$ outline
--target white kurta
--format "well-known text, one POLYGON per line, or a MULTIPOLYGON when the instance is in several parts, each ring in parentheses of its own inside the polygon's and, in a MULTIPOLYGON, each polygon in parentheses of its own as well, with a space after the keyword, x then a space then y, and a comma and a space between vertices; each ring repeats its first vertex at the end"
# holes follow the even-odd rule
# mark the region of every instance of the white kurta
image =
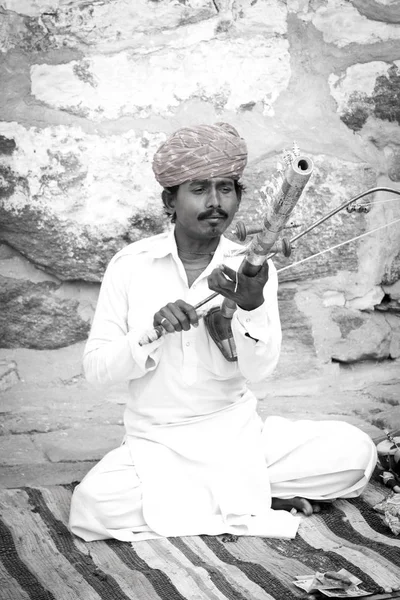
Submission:
MULTIPOLYGON (((202 319, 197 328, 168 335, 142 348, 137 343, 144 331, 152 327, 153 314, 169 302, 182 299, 194 306, 210 294, 206 277, 222 262, 237 270, 243 258, 234 254, 241 247, 223 237, 210 264, 189 289, 183 264, 178 258, 173 231, 127 246, 113 258, 106 272, 84 358, 85 375, 91 383, 104 384, 128 381, 129 398, 124 417, 126 432, 125 445, 104 458, 75 490, 72 503, 70 524, 72 531, 86 539, 99 539, 103 537, 131 540, 159 536, 230 533, 271 536, 294 537, 300 519, 285 511, 271 511, 271 468, 294 449, 320 437, 313 424, 308 435, 295 433, 292 449, 288 444, 284 420, 276 421, 267 438, 274 438, 274 446, 269 448, 262 422, 256 412, 256 400, 248 385, 266 382, 277 364, 282 341, 277 300, 277 277, 275 267, 270 263, 270 275, 264 291, 265 304, 253 311, 237 310, 231 323, 238 354, 238 362, 227 362, 209 336, 202 319)), ((357 431, 355 447, 364 442, 366 450, 361 461, 358 449, 347 462, 347 469, 362 470, 357 481, 341 485, 341 494, 357 495, 365 484, 374 461, 371 445, 362 432, 357 431)), ((304 477, 343 471, 343 457, 337 463, 334 455, 329 467, 305 468, 304 477)), ((284 487, 280 497, 285 497, 285 482, 280 481, 275 468, 274 479, 284 487)), ((317 450, 315 445, 304 450, 308 457, 317 450)), ((210 307, 221 302, 220 297, 210 302, 210 307)), ((315 498, 322 497, 320 489, 315 491, 315 498)), ((337 495, 337 481, 332 491, 337 495)))

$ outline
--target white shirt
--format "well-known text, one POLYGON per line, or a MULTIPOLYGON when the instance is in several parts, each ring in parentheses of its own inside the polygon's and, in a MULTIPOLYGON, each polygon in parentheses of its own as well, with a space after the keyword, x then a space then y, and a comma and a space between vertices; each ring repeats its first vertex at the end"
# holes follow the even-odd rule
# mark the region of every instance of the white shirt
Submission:
MULTIPOLYGON (((231 322, 238 356, 238 362, 228 362, 210 337, 201 318, 197 328, 167 335, 141 348, 138 341, 146 330, 153 328, 153 315, 167 303, 182 299, 194 306, 211 294, 206 279, 215 267, 223 263, 237 270, 244 257, 236 254, 241 246, 222 237, 211 262, 189 289, 183 263, 179 260, 173 230, 129 245, 112 258, 105 274, 91 331, 84 353, 84 368, 87 379, 97 385, 128 381, 129 397, 124 416, 128 444, 143 488, 143 513, 150 528, 160 535, 191 535, 199 533, 217 534, 222 532, 268 534, 272 531, 293 538, 298 522, 289 521, 289 514, 270 510, 270 486, 261 440, 262 423, 256 412, 256 399, 246 385, 266 381, 277 364, 281 342, 281 332, 277 301, 277 273, 270 262, 269 279, 264 290, 264 304, 252 311, 237 309, 231 322)), ((219 295, 208 307, 222 304, 219 295)))
MULTIPOLYGON (((277 364, 281 343, 281 332, 277 300, 277 276, 275 268, 270 261, 269 277, 264 293, 265 300, 262 306, 252 311, 246 311, 238 308, 231 323, 238 355, 238 362, 228 362, 207 333, 203 319, 199 320, 199 327, 168 335, 146 346, 139 346, 138 341, 145 331, 153 327, 153 316, 162 306, 181 298, 193 306, 211 294, 207 284, 207 277, 215 267, 224 263, 237 270, 244 256, 231 256, 242 247, 222 237, 212 260, 201 276, 189 288, 184 268, 178 256, 173 230, 165 233, 131 244, 119 252, 111 261, 105 274, 90 335, 84 352, 84 369, 88 381, 97 384, 109 384, 124 381, 128 381, 130 394, 126 417, 127 434, 132 434, 152 424, 170 423, 216 410, 240 400, 246 391, 246 382, 257 383, 267 380, 277 364)), ((223 298, 219 296, 201 309, 221 304, 223 298)))

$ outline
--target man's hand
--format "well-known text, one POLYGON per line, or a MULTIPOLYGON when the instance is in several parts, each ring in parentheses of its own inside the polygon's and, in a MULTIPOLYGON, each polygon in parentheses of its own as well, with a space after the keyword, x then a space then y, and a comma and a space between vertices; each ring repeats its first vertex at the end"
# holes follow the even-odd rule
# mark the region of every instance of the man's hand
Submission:
POLYGON ((260 270, 255 276, 249 277, 224 265, 214 269, 208 278, 208 284, 210 289, 235 302, 242 309, 248 311, 256 309, 264 303, 263 289, 268 280, 269 268, 266 260, 260 270))
POLYGON ((155 327, 161 325, 164 329, 170 333, 182 331, 188 331, 192 325, 197 328, 198 324, 198 316, 193 306, 180 299, 172 303, 169 303, 156 312, 153 319, 153 326, 155 327))

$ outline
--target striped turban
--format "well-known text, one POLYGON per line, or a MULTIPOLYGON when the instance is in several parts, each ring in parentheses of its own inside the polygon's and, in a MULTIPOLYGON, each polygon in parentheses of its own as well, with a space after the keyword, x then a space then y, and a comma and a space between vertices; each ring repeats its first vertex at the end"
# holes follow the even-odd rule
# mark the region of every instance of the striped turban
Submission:
POLYGON ((235 179, 240 179, 247 162, 247 149, 245 141, 239 135, 235 128, 226 123, 218 123, 214 125, 201 125, 181 128, 168 138, 158 149, 153 160, 153 171, 158 182, 164 187, 171 187, 189 181, 227 175, 235 179))

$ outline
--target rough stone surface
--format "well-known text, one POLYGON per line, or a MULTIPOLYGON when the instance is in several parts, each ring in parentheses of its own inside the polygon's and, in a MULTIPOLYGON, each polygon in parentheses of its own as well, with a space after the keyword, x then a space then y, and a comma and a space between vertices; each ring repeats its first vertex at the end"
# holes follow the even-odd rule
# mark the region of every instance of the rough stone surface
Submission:
POLYGON ((37 464, 27 463, 20 465, 9 465, 1 467, 1 479, 3 488, 46 486, 69 484, 81 481, 91 468, 95 465, 97 461, 88 461, 82 460, 78 462, 58 463, 52 463, 46 462, 37 464))
POLYGON ((279 292, 279 303, 281 319, 281 324, 284 338, 284 342, 278 368, 272 377, 280 379, 282 373, 288 371, 290 367, 293 376, 303 377, 306 372, 308 375, 314 371, 318 371, 319 366, 311 328, 311 322, 303 312, 298 307, 295 299, 297 291, 296 287, 292 285, 281 285, 279 292))
POLYGON ((390 343, 389 354, 390 358, 395 359, 400 358, 400 317, 399 306, 393 314, 386 314, 386 320, 391 329, 391 339, 390 343))
POLYGON ((42 268, 62 280, 81 279, 88 281, 100 281, 109 260, 122 246, 152 232, 159 232, 166 223, 161 208, 160 189, 152 174, 150 158, 165 137, 158 135, 128 133, 121 136, 111 136, 106 139, 98 136, 87 136, 80 128, 70 129, 59 127, 41 130, 24 128, 16 124, 0 123, 0 131, 7 133, 7 138, 14 140, 16 145, 11 162, 9 157, 0 158, 0 196, 4 198, 0 205, 0 240, 9 244, 42 268))
POLYGON ((346 307, 351 309, 362 310, 366 310, 374 306, 380 305, 381 301, 384 297, 384 292, 381 286, 374 286, 368 293, 361 297, 357 297, 346 302, 346 307))
POLYGON ((37 385, 28 378, 19 385, 7 391, 2 403, 2 410, 4 417, 1 429, 1 435, 18 435, 24 433, 34 434, 55 433, 59 431, 67 431, 66 435, 70 436, 74 430, 80 429, 91 430, 100 423, 111 431, 115 431, 122 426, 122 413, 127 395, 125 387, 118 386, 111 391, 96 390, 88 386, 80 375, 68 380, 57 379, 45 384, 37 385))
POLYGON ((394 255, 391 261, 386 264, 382 279, 382 283, 387 286, 395 285, 399 282, 400 266, 400 251, 396 252, 396 244, 390 244, 390 246, 393 250, 394 255))
POLYGON ((397 0, 352 0, 352 3, 360 13, 369 19, 396 24, 400 24, 400 7, 397 0))
POLYGON ((376 413, 376 416, 372 420, 372 424, 381 429, 391 431, 400 429, 400 406, 391 406, 391 407, 376 413))
POLYGON ((323 5, 318 7, 314 14, 309 15, 309 17, 316 28, 322 32, 325 42, 329 44, 334 44, 341 48, 351 44, 374 44, 391 40, 396 40, 400 39, 400 28, 395 24, 383 22, 375 19, 375 14, 369 13, 368 17, 360 12, 352 3, 345 0, 329 0, 321 3, 323 5))
POLYGON ((391 285, 383 285, 383 289, 389 300, 398 301, 400 301, 400 281, 398 281, 391 285))
POLYGON ((400 61, 395 61, 388 63, 377 61, 367 63, 351 65, 342 76, 331 75, 329 79, 332 94, 338 105, 338 110, 342 120, 353 131, 360 131, 370 117, 400 124, 400 110, 398 100, 400 89, 400 61))
MULTIPOLYGON (((238 216, 250 224, 259 224, 263 216, 257 192, 270 181, 282 151, 296 141, 302 152, 314 159, 314 174, 292 217, 301 227, 285 231, 288 238, 344 201, 374 186, 399 188, 400 11, 397 0, 287 0, 189 0, 137 1, 3 0, 0 9, 0 244, 0 276, 7 278, 8 309, 2 321, 9 351, 4 359, 9 362, 23 345, 16 369, 23 380, 34 348, 73 344, 84 337, 92 317, 100 281, 109 258, 124 245, 163 230, 167 225, 161 209, 160 190, 151 172, 151 160, 157 146, 177 127, 194 123, 231 122, 248 141, 249 161, 245 181, 248 190, 238 216)), ((305 382, 298 357, 302 354, 308 370, 329 369, 336 354, 358 361, 379 356, 391 361, 400 351, 398 320, 400 268, 400 199, 381 191, 361 200, 370 207, 369 213, 343 211, 297 242, 291 259, 275 258, 280 271, 282 320, 288 345, 284 348, 280 370, 292 362, 300 380, 305 382), (347 315, 360 314, 364 325, 345 336, 332 316, 337 308, 347 315), (324 254, 295 266, 291 264, 320 252, 324 254), (360 238, 344 246, 339 244, 355 236, 360 238), (371 340, 364 332, 371 327, 371 340)), ((54 365, 50 369, 45 348, 40 350, 45 371, 36 374, 37 382, 56 377, 54 365)), ((69 364, 67 380, 79 377, 77 366, 69 364)))
MULTIPOLYGON (((4 349, 0 348, 0 360, 13 361, 17 364, 18 371, 22 382, 27 384, 31 387, 43 387, 50 383, 52 385, 56 385, 60 384, 69 387, 70 384, 77 381, 82 375, 82 357, 85 343, 81 342, 67 347, 53 350, 43 350, 39 351, 31 349, 22 348, 12 349, 4 349)), ((26 405, 29 406, 31 402, 26 401, 26 405)))
POLYGON ((388 171, 388 175, 392 182, 400 182, 400 146, 388 145, 385 149, 385 154, 387 158, 389 166, 388 171))
POLYGON ((86 338, 89 331, 90 323, 82 319, 77 312, 78 301, 58 298, 56 292, 59 286, 51 282, 33 283, 0 276, 0 299, 2 306, 0 318, 0 346, 5 347, 25 347, 41 349, 48 348, 55 348, 69 345, 86 338))
POLYGON ((17 364, 13 361, 1 360, 0 358, 0 393, 10 388, 14 385, 18 383, 19 377, 17 368, 17 364))
POLYGON ((7 0, 3 4, 8 22, 4 25, 3 49, 10 49, 23 44, 27 50, 45 50, 67 46, 73 48, 101 47, 103 49, 122 48, 130 44, 144 44, 147 36, 165 34, 179 27, 186 27, 192 24, 198 25, 218 15, 216 7, 212 1, 188 0, 183 3, 172 0, 165 2, 149 2, 145 0, 137 0, 134 5, 128 0, 116 0, 107 3, 99 2, 66 2, 55 0, 51 2, 7 0))
POLYGON ((273 115, 273 104, 281 92, 286 89, 290 75, 290 63, 287 42, 278 38, 272 42, 259 35, 250 39, 214 40, 197 44, 195 54, 192 48, 173 50, 169 49, 149 54, 124 52, 111 56, 92 56, 80 61, 56 65, 39 64, 31 66, 31 78, 32 94, 39 100, 52 107, 94 120, 115 119, 128 115, 143 118, 153 115, 173 115, 174 110, 183 102, 196 97, 212 104, 219 110, 236 111, 250 102, 261 104, 265 115, 273 115), (202 81, 200 76, 204 69, 204 64, 208 64, 208 77, 202 81), (238 73, 242 70, 247 74, 245 79, 239 78, 238 73))
POLYGON ((0 465, 12 465, 35 464, 43 463, 44 456, 43 452, 35 446, 34 442, 27 436, 20 437, 18 436, 5 436, 0 438, 0 465))
POLYGON ((345 310, 337 308, 333 311, 332 315, 334 322, 338 324, 341 332, 342 338, 333 346, 332 359, 346 363, 351 363, 359 360, 372 359, 381 360, 390 357, 390 346, 392 334, 391 328, 384 316, 380 314, 368 315, 363 312, 349 309, 345 310))
POLYGON ((119 446, 122 442, 124 434, 124 429, 122 425, 117 426, 105 425, 101 426, 96 422, 94 426, 85 428, 85 434, 83 437, 81 428, 58 431, 45 434, 38 433, 33 435, 32 439, 36 447, 43 452, 43 453, 50 462, 77 462, 84 456, 85 460, 92 461, 99 460, 109 451, 119 446))

